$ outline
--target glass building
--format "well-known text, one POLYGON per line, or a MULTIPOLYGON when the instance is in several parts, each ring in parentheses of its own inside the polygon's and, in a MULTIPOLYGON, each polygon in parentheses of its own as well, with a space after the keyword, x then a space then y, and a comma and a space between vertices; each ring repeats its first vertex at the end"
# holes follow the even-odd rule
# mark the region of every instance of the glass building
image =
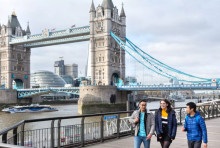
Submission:
POLYGON ((56 74, 52 72, 48 71, 38 71, 36 72, 31 74, 31 88, 39 88, 56 87, 64 87, 66 83, 63 78, 62 78, 56 74))

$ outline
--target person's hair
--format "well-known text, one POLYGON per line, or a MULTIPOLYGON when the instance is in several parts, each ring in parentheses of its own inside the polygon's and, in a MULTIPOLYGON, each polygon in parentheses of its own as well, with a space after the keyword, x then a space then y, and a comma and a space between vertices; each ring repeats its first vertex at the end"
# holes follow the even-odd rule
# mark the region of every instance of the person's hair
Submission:
POLYGON ((142 101, 143 102, 147 103, 147 100, 145 99, 143 99, 139 101, 139 103, 140 105, 142 101))
POLYGON ((185 105, 189 106, 190 109, 194 109, 194 112, 196 112, 196 104, 194 102, 190 102, 185 105))
POLYGON ((169 112, 174 109, 171 107, 171 105, 170 101, 166 99, 162 99, 160 102, 160 104, 163 100, 167 105, 168 103, 167 110, 169 112))

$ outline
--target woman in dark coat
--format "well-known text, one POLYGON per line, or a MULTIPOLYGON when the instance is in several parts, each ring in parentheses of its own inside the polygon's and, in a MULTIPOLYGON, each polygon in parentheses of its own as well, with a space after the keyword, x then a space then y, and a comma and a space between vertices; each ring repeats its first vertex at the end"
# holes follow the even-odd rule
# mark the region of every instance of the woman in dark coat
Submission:
POLYGON ((177 122, 176 118, 175 111, 172 109, 171 104, 167 99, 164 99, 160 101, 160 107, 158 111, 156 112, 155 117, 155 127, 157 135, 157 139, 160 143, 162 148, 169 148, 170 145, 175 138, 177 129, 177 122))

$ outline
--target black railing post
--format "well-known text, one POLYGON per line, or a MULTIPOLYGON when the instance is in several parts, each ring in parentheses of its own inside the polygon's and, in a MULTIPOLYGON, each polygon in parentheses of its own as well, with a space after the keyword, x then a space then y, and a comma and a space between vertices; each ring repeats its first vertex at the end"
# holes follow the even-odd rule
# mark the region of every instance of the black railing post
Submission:
POLYGON ((118 114, 117 119, 117 137, 119 140, 120 136, 120 114, 118 114))
POLYGON ((13 141, 14 145, 17 145, 17 137, 18 139, 17 132, 17 127, 13 129, 13 141))
POLYGON ((2 143, 7 143, 7 133, 4 133, 2 136, 2 143))
POLYGON ((208 119, 210 119, 210 106, 208 106, 208 119))
POLYGON ((207 107, 203 106, 204 114, 204 121, 206 118, 206 108, 207 107))
POLYGON ((182 125, 182 106, 180 109, 180 125, 182 125))
POLYGON ((131 135, 133 135, 133 125, 131 123, 131 135))
POLYGON ((60 136, 61 132, 61 119, 59 119, 58 122, 58 148, 60 148, 61 144, 60 141, 61 143, 61 134, 60 136))
POLYGON ((100 134, 101 142, 104 142, 104 116, 102 114, 100 124, 100 134))
POLYGON ((52 120, 51 123, 51 147, 53 148, 54 146, 54 120, 52 120))
POLYGON ((217 113, 216 117, 220 116, 218 115, 219 113, 219 108, 217 103, 217 113))
POLYGON ((81 122, 81 145, 83 148, 84 145, 84 141, 85 143, 84 139, 84 135, 85 137, 84 132, 84 123, 85 117, 82 117, 81 122))
POLYGON ((25 124, 24 122, 21 126, 21 146, 24 146, 24 132, 25 124))
POLYGON ((212 105, 212 118, 214 118, 214 112, 215 110, 214 109, 215 105, 212 105))

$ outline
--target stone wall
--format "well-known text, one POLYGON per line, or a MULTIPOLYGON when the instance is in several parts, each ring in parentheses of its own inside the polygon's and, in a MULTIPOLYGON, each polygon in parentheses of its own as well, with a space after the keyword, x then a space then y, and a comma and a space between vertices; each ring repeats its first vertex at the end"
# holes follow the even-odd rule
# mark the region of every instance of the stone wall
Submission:
POLYGON ((0 103, 3 104, 17 103, 17 91, 15 90, 9 89, 7 90, 0 90, 0 103))
POLYGON ((78 102, 78 112, 79 114, 96 113, 104 112, 117 111, 121 111, 126 110, 126 108, 127 94, 131 92, 118 91, 116 86, 84 86, 82 87, 80 87, 80 98, 78 102), (112 104, 110 99, 111 97, 115 98, 113 102, 116 102, 112 104), (126 107, 121 107, 124 106, 126 107))

